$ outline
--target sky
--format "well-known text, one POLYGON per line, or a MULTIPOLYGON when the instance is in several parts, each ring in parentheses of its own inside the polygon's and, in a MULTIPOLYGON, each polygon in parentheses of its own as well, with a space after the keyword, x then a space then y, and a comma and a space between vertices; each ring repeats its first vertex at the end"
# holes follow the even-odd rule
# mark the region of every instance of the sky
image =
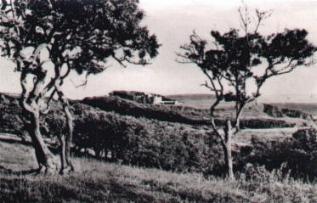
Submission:
MULTIPOLYGON (((179 50, 180 45, 187 43, 189 35, 194 31, 204 38, 208 40, 210 31, 217 30, 224 32, 233 27, 239 28, 239 16, 237 10, 241 4, 242 0, 140 0, 140 8, 146 12, 143 25, 147 25, 150 31, 157 36, 160 44, 159 55, 147 67, 130 65, 126 69, 115 63, 101 74, 89 77, 88 84, 83 87, 76 87, 83 82, 83 77, 72 75, 66 83, 63 88, 67 96, 71 98, 82 98, 88 96, 95 96, 104 95, 114 90, 131 90, 157 93, 167 95, 171 94, 202 93, 210 93, 207 89, 201 86, 207 79, 194 64, 180 64, 176 62, 176 54, 179 50)), ((272 10, 272 16, 266 20, 260 30, 263 35, 282 31, 286 28, 305 28, 309 33, 309 39, 317 46, 317 0, 245 0, 244 3, 248 5, 251 13, 256 8, 264 10, 272 10)), ((272 79, 264 85, 262 93, 262 100, 290 101, 307 102, 317 102, 317 65, 309 67, 302 67, 290 74, 272 79)), ((19 74, 14 72, 14 65, 4 58, 0 58, 0 92, 20 92, 19 74)))

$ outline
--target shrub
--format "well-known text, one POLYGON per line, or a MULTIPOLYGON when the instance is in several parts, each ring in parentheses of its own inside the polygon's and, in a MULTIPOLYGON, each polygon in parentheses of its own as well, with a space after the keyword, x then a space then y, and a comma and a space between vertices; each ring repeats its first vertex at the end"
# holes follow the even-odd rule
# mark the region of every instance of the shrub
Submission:
POLYGON ((207 173, 211 172, 216 166, 220 164, 221 151, 217 139, 212 139, 207 135, 206 130, 198 130, 186 125, 182 125, 166 122, 151 120, 143 118, 138 119, 128 116, 119 116, 111 112, 94 111, 94 109, 86 106, 84 111, 80 110, 76 113, 74 142, 77 148, 93 149, 97 157, 113 161, 119 161, 125 164, 130 164, 140 166, 161 168, 166 170, 183 171, 191 171, 207 173))
POLYGON ((309 128, 305 129, 301 129, 297 131, 297 132, 293 134, 293 142, 291 143, 290 150, 290 155, 289 164, 292 168, 294 175, 297 176, 304 178, 313 178, 317 176, 317 130, 312 128, 309 128))
POLYGON ((295 178, 312 179, 317 176, 317 132, 315 129, 311 129, 301 129, 294 133, 292 137, 290 137, 278 140, 270 141, 263 139, 252 139, 252 147, 251 152, 243 156, 237 157, 236 165, 238 170, 243 170, 245 163, 250 163, 258 165, 263 165, 267 169, 271 171, 277 169, 281 167, 281 165, 285 164, 284 168, 285 172, 290 171, 290 175, 295 178))

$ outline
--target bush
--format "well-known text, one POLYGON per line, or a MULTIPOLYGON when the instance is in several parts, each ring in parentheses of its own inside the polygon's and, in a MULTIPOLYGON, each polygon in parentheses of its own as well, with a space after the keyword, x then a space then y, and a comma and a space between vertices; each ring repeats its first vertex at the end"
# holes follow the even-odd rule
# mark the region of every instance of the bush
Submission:
POLYGON ((293 123, 289 123, 284 120, 270 119, 258 118, 254 118, 252 119, 242 119, 241 122, 241 128, 261 129, 278 128, 294 127, 297 124, 293 123))
POLYGON ((258 165, 264 165, 267 169, 271 171, 277 169, 281 167, 281 165, 285 164, 284 171, 290 171, 290 175, 295 178, 312 179, 317 176, 317 132, 315 129, 311 129, 301 129, 294 133, 292 137, 286 138, 279 140, 272 141, 268 141, 264 139, 252 139, 252 147, 251 152, 242 156, 237 157, 236 165, 238 170, 242 170, 246 163, 250 163, 258 165))
POLYGON ((293 142, 291 143, 290 150, 290 154, 291 158, 290 159, 289 164, 293 171, 294 175, 305 178, 312 178, 317 177, 317 130, 312 128, 308 128, 306 129, 301 129, 297 131, 297 132, 293 134, 293 142))
MULTIPOLYGON (((217 139, 211 139, 205 130, 198 130, 186 125, 182 125, 166 122, 151 120, 143 118, 138 119, 128 116, 119 116, 111 112, 106 112, 96 111, 92 108, 85 106, 85 111, 77 109, 76 113, 74 144, 80 149, 93 149, 95 156, 113 161, 119 161, 125 164, 130 164, 140 166, 161 168, 166 170, 183 171, 181 172, 190 171, 208 173, 212 171, 216 165, 220 165, 222 153, 219 147, 217 139)), ((81 109, 84 106, 80 105, 81 109)))

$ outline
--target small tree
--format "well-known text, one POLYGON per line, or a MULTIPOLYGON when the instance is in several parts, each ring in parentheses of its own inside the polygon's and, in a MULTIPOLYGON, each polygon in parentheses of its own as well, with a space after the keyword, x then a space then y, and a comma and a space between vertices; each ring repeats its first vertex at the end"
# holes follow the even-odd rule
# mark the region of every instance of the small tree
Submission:
POLYGON ((2 55, 11 59, 16 63, 16 71, 20 72, 21 76, 20 80, 22 88, 21 102, 24 112, 24 120, 25 126, 32 139, 39 167, 48 172, 55 170, 55 163, 52 155, 43 140, 40 130, 40 115, 48 112, 50 102, 55 98, 62 104, 66 117, 68 134, 59 136, 62 144, 61 157, 61 172, 73 167, 69 158, 71 140, 73 132, 73 118, 66 98, 61 88, 65 80, 72 71, 82 74, 88 75, 101 73, 106 67, 107 62, 111 58, 123 66, 127 63, 146 65, 149 59, 154 57, 158 54, 157 50, 159 46, 155 35, 150 35, 148 29, 140 24, 144 16, 143 12, 138 7, 138 0, 23 0, 8 1, 2 0, 0 15, 0 34, 2 55))
POLYGON ((240 128, 240 118, 245 106, 260 96, 260 91, 262 87, 269 78, 289 73, 299 66, 307 66, 312 64, 312 57, 317 48, 307 40, 307 31, 303 29, 286 30, 280 33, 275 33, 268 36, 261 35, 258 31, 261 24, 264 19, 270 16, 269 12, 256 11, 257 20, 254 26, 251 21, 247 8, 243 10, 239 9, 240 18, 242 26, 242 31, 234 28, 223 34, 217 31, 211 31, 212 43, 208 44, 205 40, 201 39, 195 32, 190 36, 190 43, 181 46, 181 53, 178 53, 178 61, 181 63, 192 63, 198 66, 209 80, 203 85, 213 92, 216 98, 210 108, 211 118, 211 125, 215 134, 220 138, 224 153, 225 163, 228 178, 234 179, 231 145, 232 145, 232 137, 238 133, 240 128), (214 118, 216 109, 221 102, 233 102, 235 107, 235 114, 225 119, 226 123, 224 127, 218 126, 215 122, 214 118), (253 86, 255 90, 251 91, 249 86, 253 86))

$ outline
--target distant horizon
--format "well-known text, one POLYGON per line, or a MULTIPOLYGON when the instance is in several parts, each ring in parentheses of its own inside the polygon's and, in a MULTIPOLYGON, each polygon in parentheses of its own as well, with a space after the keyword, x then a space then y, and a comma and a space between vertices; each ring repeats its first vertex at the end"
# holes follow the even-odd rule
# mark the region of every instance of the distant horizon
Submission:
MULTIPOLYGON (((317 94, 308 95, 304 94, 270 94, 272 95, 268 95, 260 96, 257 100, 258 102, 263 103, 298 103, 317 104, 317 94)), ((169 96, 195 96, 199 95, 204 96, 215 96, 211 93, 190 93, 165 94, 161 94, 156 92, 152 92, 137 90, 130 90, 118 89, 112 91, 134 91, 148 93, 156 94, 168 97, 169 96)), ((90 96, 86 96, 79 98, 70 98, 68 99, 80 100, 91 97, 96 97, 109 96, 110 91, 109 93, 105 94, 90 96)), ((10 92, 0 91, 0 94, 5 94, 11 96, 15 96, 17 97, 21 94, 17 92, 10 92)))

